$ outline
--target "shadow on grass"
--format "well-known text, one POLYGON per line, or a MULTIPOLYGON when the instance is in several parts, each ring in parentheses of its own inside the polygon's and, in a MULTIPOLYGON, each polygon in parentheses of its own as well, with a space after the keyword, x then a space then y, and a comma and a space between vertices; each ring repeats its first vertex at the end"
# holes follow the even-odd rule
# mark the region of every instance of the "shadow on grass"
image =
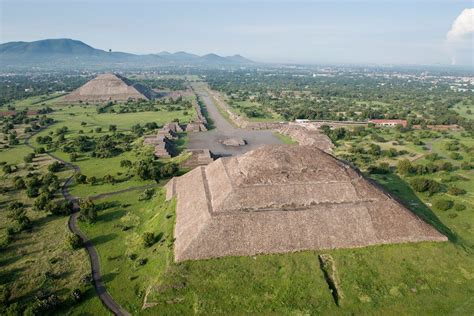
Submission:
POLYGON ((431 209, 424 204, 418 197, 408 184, 395 174, 388 174, 384 175, 372 175, 371 179, 374 184, 382 188, 386 192, 387 192, 394 198, 428 223, 435 227, 438 231, 448 237, 449 240, 454 243, 459 245, 464 246, 458 235, 445 225, 442 222, 431 209))
POLYGON ((117 237, 117 234, 113 233, 110 234, 102 235, 95 237, 90 240, 91 243, 95 246, 106 243, 113 240, 117 237))
POLYGON ((100 214, 97 219, 98 222, 110 222, 119 219, 125 215, 127 215, 126 214, 125 210, 120 209, 118 210, 112 211, 104 213, 98 213, 100 214))

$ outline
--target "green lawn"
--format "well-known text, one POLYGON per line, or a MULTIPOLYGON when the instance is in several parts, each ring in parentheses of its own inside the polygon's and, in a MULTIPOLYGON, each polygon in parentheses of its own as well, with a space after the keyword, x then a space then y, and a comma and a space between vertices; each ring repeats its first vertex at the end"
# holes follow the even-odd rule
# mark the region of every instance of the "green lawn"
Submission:
MULTIPOLYGON (((164 201, 163 191, 158 188, 156 197, 149 201, 138 201, 139 192, 131 192, 99 201, 116 202, 116 206, 100 212, 97 222, 93 224, 80 223, 80 227, 95 244, 100 255, 101 268, 108 291, 126 309, 133 314, 140 313, 146 291, 149 286, 157 283, 161 275, 172 259, 170 249, 172 242, 172 231, 174 220, 174 203, 164 201), (142 245, 141 237, 144 232, 154 232, 159 240, 151 247, 147 248, 142 245), (140 265, 140 259, 147 259, 146 265, 140 265), (131 259, 133 254, 137 258, 131 259)), ((94 315, 96 310, 90 310, 94 315)))
POLYGON ((289 136, 276 132, 274 132, 273 135, 275 135, 283 144, 287 144, 294 145, 298 144, 298 142, 294 140, 289 136))

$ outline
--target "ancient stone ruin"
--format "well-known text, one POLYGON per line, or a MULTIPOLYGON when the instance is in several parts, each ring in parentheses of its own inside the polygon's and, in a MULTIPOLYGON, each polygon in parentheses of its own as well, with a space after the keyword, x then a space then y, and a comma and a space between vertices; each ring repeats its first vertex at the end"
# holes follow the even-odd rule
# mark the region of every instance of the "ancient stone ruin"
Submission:
POLYGON ((182 127, 177 123, 167 123, 162 129, 160 129, 156 135, 148 135, 144 137, 144 145, 150 145, 154 146, 154 154, 156 158, 170 158, 173 153, 173 148, 172 141, 178 137, 178 133, 183 132, 182 127))
POLYGON ((128 79, 117 74, 108 73, 99 75, 82 86, 62 98, 59 102, 81 102, 100 103, 112 101, 123 102, 130 100, 149 100, 154 99, 157 95, 153 90, 141 84, 132 82, 128 79))
POLYGON ((279 146, 264 146, 240 156, 220 158, 206 166, 201 166, 182 176, 171 180, 166 186, 168 199, 176 196, 177 200, 174 253, 176 261, 271 253, 281 253, 315 249, 350 248, 381 244, 429 241, 446 241, 446 237, 369 181, 354 169, 314 146, 300 146, 283 145, 279 146))
POLYGON ((319 131, 316 127, 312 128, 309 126, 302 126, 295 124, 289 124, 279 128, 278 132, 282 134, 290 137, 294 140, 300 145, 308 145, 315 146, 324 151, 328 153, 332 153, 334 145, 329 137, 319 131))

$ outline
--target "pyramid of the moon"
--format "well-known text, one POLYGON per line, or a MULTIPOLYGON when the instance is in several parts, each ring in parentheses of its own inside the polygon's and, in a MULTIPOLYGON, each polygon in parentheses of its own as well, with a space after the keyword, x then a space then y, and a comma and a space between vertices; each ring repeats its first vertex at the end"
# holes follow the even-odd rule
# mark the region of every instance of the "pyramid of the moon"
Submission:
POLYGON ((315 249, 350 248, 381 244, 429 241, 447 241, 446 237, 362 176, 353 168, 313 146, 264 146, 239 156, 221 158, 206 166, 201 166, 180 177, 172 179, 166 186, 168 199, 175 196, 177 200, 174 253, 176 261, 269 253, 281 253, 315 249))
POLYGON ((117 74, 108 73, 99 75, 82 86, 64 97, 62 101, 71 102, 79 102, 79 101, 96 103, 112 101, 123 102, 131 99, 136 100, 142 99, 147 100, 153 99, 157 96, 154 91, 147 87, 138 83, 135 83, 117 74))

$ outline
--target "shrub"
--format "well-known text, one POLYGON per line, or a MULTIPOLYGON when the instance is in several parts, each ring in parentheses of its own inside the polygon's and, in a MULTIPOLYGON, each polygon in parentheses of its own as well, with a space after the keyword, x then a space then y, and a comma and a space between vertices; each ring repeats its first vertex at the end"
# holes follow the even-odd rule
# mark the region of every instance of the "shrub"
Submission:
POLYGON ((15 189, 19 190, 27 188, 26 187, 25 181, 21 178, 17 178, 14 183, 14 185, 15 189))
POLYGON ((462 211, 466 209, 466 206, 464 204, 460 204, 456 203, 454 207, 454 210, 457 211, 462 211))
POLYGON ((147 188, 149 189, 145 189, 143 193, 140 195, 138 199, 141 201, 144 200, 148 200, 152 198, 155 193, 155 190, 152 188, 147 188))
POLYGON ((436 209, 443 211, 446 211, 452 208, 454 204, 453 201, 449 200, 441 199, 440 200, 436 200, 433 205, 436 209))
POLYGON ((461 195, 466 194, 466 190, 459 188, 455 186, 451 186, 450 188, 449 186, 448 192, 449 194, 457 196, 457 195, 461 195))
POLYGON ((427 192, 431 195, 436 193, 440 191, 441 189, 441 185, 437 182, 433 180, 422 178, 414 178, 410 183, 413 188, 416 192, 427 192))
POLYGON ((30 153, 28 154, 24 157, 24 161, 27 163, 29 163, 33 162, 34 157, 35 159, 35 155, 34 153, 30 153))
POLYGON ((82 294, 81 290, 79 289, 74 289, 71 293, 71 297, 74 302, 78 302, 81 301, 83 295, 82 294))
POLYGON ((63 166, 63 164, 58 161, 54 161, 53 163, 48 166, 48 171, 53 172, 58 172, 63 166))
POLYGON ((368 168, 368 172, 372 174, 387 174, 391 172, 390 167, 388 163, 381 163, 377 166, 371 166, 368 168))
POLYGON ((144 246, 147 247, 151 247, 155 242, 155 237, 154 233, 150 232, 145 232, 142 236, 142 241, 144 246))
POLYGON ((72 233, 68 235, 67 239, 67 243, 70 248, 74 250, 81 248, 83 244, 81 237, 79 235, 72 233))
POLYGON ((402 175, 407 175, 413 172, 413 167, 411 163, 408 159, 403 159, 399 161, 397 165, 397 171, 402 175))
POLYGON ((75 181, 79 184, 83 184, 87 182, 87 176, 84 175, 80 173, 76 173, 74 177, 75 181))
POLYGON ((441 159, 441 157, 436 153, 432 153, 427 155, 426 154, 425 159, 432 161, 435 161, 441 159))
POLYGON ((461 160, 463 159, 462 155, 457 152, 454 152, 450 153, 450 158, 454 160, 461 160))

